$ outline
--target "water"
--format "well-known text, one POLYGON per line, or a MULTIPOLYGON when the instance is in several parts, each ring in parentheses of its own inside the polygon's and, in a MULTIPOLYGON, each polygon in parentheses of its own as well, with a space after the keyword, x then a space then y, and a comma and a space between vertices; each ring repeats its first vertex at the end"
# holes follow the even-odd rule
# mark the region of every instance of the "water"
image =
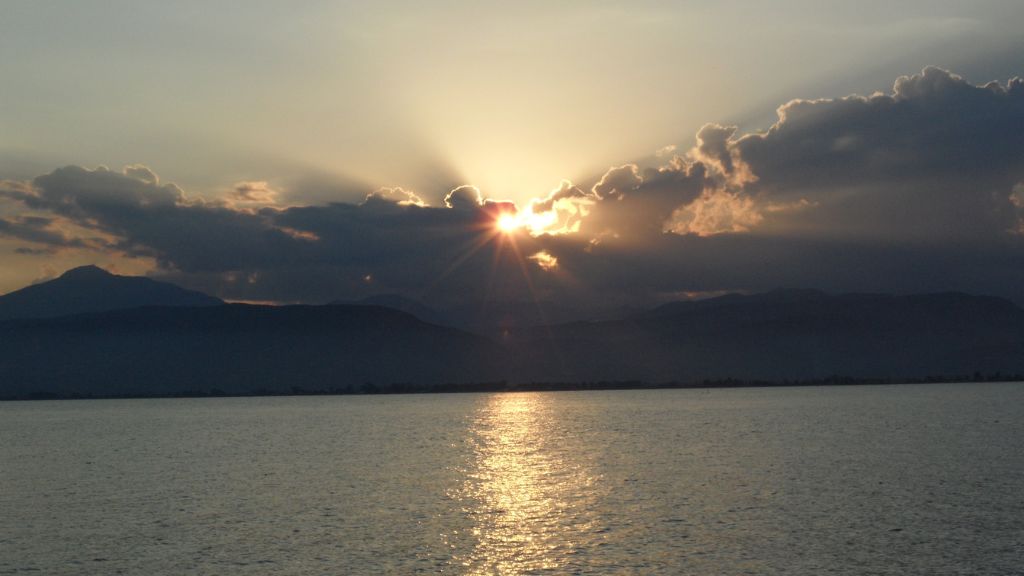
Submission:
POLYGON ((1024 384, 955 385, 388 396, 96 401, 0 403, 0 574, 435 574, 1023 574, 1024 567, 1024 384))

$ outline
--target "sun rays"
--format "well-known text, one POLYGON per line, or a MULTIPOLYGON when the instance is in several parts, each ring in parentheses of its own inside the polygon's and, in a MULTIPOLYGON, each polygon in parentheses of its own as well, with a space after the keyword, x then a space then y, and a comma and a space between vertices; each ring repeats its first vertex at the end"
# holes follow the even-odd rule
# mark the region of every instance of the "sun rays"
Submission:
POLYGON ((516 231, 521 225, 519 221, 514 214, 507 212, 501 214, 495 221, 496 228, 501 232, 506 234, 510 234, 516 231))
POLYGON ((461 249, 452 256, 448 265, 421 293, 431 292, 475 258, 490 253, 483 289, 482 306, 501 300, 500 291, 510 282, 521 282, 530 303, 534 305, 541 319, 546 319, 547 315, 543 309, 533 276, 538 270, 546 274, 553 273, 558 261, 545 250, 535 245, 537 234, 533 234, 533 226, 539 226, 548 219, 539 220, 531 211, 518 211, 513 203, 507 202, 496 203, 482 202, 479 208, 479 220, 467 228, 469 234, 461 249), (511 276, 502 276, 511 272, 511 276), (538 259, 537 254, 544 254, 538 259))

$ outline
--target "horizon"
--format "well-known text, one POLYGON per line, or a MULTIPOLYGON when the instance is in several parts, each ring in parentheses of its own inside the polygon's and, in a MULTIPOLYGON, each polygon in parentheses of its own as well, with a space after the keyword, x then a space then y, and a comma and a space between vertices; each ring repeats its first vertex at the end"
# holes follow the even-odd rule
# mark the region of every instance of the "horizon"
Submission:
MULTIPOLYGON (((971 293, 954 290, 944 290, 925 292, 832 292, 815 288, 780 286, 759 292, 745 291, 729 291, 683 295, 675 299, 654 303, 654 308, 667 304, 685 302, 696 302, 732 296, 764 296, 778 294, 806 294, 811 293, 834 297, 855 296, 889 296, 900 297, 950 295, 959 295, 996 298, 1009 301, 1020 309, 1021 304, 1008 299, 989 294, 971 293)), ((367 301, 384 298, 397 298, 414 304, 426 306, 425 303, 398 293, 384 292, 371 294, 356 300, 336 299, 324 302, 303 302, 253 301, 221 299, 225 304, 242 304, 258 306, 309 306, 332 305, 364 305, 367 301)), ((120 273, 95 264, 84 264, 63 271, 54 276, 37 279, 28 284, 0 294, 0 298, 28 288, 64 278, 70 273, 97 270, 109 276, 125 278, 145 278, 153 280, 151 277, 120 273)), ((546 302, 530 300, 494 303, 500 305, 526 305, 547 304, 546 302)), ((163 283, 181 287, 171 282, 156 280, 163 283)), ((384 307, 393 307, 386 304, 373 304, 384 307)), ((216 296, 199 291, 194 291, 209 296, 216 296)))

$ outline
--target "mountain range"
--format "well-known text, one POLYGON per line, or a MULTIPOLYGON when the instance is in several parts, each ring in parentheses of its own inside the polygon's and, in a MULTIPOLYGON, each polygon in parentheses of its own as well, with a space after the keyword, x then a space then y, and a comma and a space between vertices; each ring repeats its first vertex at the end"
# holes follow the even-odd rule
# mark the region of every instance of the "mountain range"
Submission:
POLYGON ((635 381, 686 383, 726 379, 786 381, 845 377, 859 379, 915 379, 964 375, 1024 372, 1024 310, 1003 299, 957 293, 906 295, 868 294, 832 295, 812 290, 789 290, 750 295, 732 294, 704 300, 675 302, 620 318, 507 328, 493 337, 448 327, 444 316, 412 300, 391 296, 319 306, 262 306, 224 303, 216 298, 149 279, 113 275, 93 266, 70 270, 59 278, 0 297, 0 398, 43 396, 130 396, 223 393, 228 394, 421 390, 448 384, 494 383, 635 381))
POLYGON ((831 295, 811 290, 790 290, 751 295, 731 294, 706 300, 671 303, 625 320, 575 323, 534 328, 514 334, 508 348, 518 364, 531 366, 531 377, 569 381, 636 379, 651 381, 695 381, 727 377, 748 380, 820 379, 830 377, 907 379, 998 372, 1020 373, 1024 368, 1024 310, 1003 299, 955 293, 908 295, 866 294, 831 295))
POLYGON ((84 266, 69 270, 56 279, 23 288, 0 297, 0 320, 16 318, 46 318, 85 313, 154 305, 184 307, 210 306, 223 304, 223 300, 198 292, 184 289, 173 284, 155 281, 144 277, 114 275, 96 266, 84 266))

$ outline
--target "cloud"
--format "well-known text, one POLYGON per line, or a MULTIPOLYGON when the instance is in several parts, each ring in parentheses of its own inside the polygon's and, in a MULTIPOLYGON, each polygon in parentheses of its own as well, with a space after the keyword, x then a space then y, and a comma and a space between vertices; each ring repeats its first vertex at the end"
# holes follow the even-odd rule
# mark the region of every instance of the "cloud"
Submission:
POLYGON ((550 271, 556 269, 558 265, 558 259, 546 251, 543 250, 528 257, 528 259, 536 263, 543 271, 550 271))
POLYGON ((276 190, 272 189, 266 181, 243 181, 235 184, 232 189, 231 194, 231 199, 237 203, 268 204, 272 204, 277 201, 279 194, 276 190))
POLYGON ((706 165, 689 157, 675 156, 669 164, 660 167, 641 170, 637 165, 631 164, 612 168, 593 186, 592 192, 599 199, 581 226, 581 232, 596 238, 616 238, 622 241, 643 242, 661 235, 676 209, 694 202, 709 188, 715 185, 709 178, 709 171, 706 165))
POLYGON ((745 232, 758 225, 764 218, 751 198, 740 194, 735 194, 722 190, 715 190, 703 195, 697 200, 675 210, 665 226, 665 230, 677 234, 694 234, 705 236, 733 232, 745 232))
POLYGON ((400 205, 414 205, 424 207, 429 204, 412 191, 397 187, 382 188, 367 195, 365 202, 391 202, 400 205))
POLYGON ((737 130, 736 126, 724 126, 716 124, 707 124, 698 131, 696 138, 697 144, 688 155, 692 160, 701 162, 705 165, 712 167, 722 181, 727 185, 740 187, 756 181, 757 177, 743 159, 740 153, 735 147, 733 138, 737 130))
POLYGON ((542 198, 533 200, 530 205, 531 209, 534 213, 548 212, 554 209, 556 203, 568 200, 583 200, 592 201, 597 199, 596 193, 587 193, 568 180, 563 180, 557 188, 553 190, 546 196, 542 198))
POLYGON ((918 74, 898 79, 892 93, 817 100, 794 100, 779 108, 779 120, 765 132, 739 135, 734 127, 707 124, 697 133, 696 146, 654 171, 628 165, 610 169, 593 189, 601 199, 582 228, 600 241, 583 253, 560 246, 553 251, 565 267, 612 294, 627 290, 669 293, 679 290, 760 290, 782 285, 823 287, 835 290, 970 290, 1003 295, 1022 301, 1021 245, 1024 163, 1024 83, 972 85, 956 75, 937 68, 927 68, 918 74))
POLYGON ((640 177, 638 167, 634 164, 628 164, 609 169, 593 187, 593 191, 599 199, 614 198, 620 198, 625 194, 635 190, 643 183, 643 179, 640 177))
MULTIPOLYGON (((495 255, 503 248, 495 241, 493 221, 498 212, 515 210, 514 204, 486 199, 474 187, 462 186, 448 193, 447 207, 429 208, 413 193, 398 189, 381 189, 359 204, 337 203, 319 206, 264 207, 256 209, 240 206, 233 201, 210 201, 191 197, 172 184, 160 184, 158 179, 137 177, 131 173, 69 166, 35 179, 28 185, 0 185, 0 195, 34 210, 47 213, 90 233, 110 235, 112 241, 101 250, 126 256, 153 258, 159 273, 228 297, 253 300, 320 301, 357 296, 371 289, 398 292, 422 291, 444 280, 436 292, 450 298, 475 297, 486 287, 481 278, 509 273, 521 274, 509 259, 511 249, 505 246, 505 260, 495 255), (371 287, 364 281, 367 275, 375 279, 371 287), (497 261, 504 270, 492 271, 497 261)), ((69 238, 47 231, 48 220, 2 220, 0 234, 23 239, 47 248, 82 244, 82 238, 69 238)), ((526 285, 524 278, 505 281, 511 291, 526 285)), ((532 248, 533 239, 521 238, 520 247, 532 248)))
POLYGON ((19 247, 14 250, 19 254, 51 254, 60 249, 69 248, 84 248, 101 249, 105 248, 105 243, 99 238, 77 238, 62 229, 57 218, 33 216, 21 216, 13 218, 0 218, 0 235, 43 246, 41 248, 19 247))
POLYGON ((747 135, 728 144, 732 153, 747 163, 760 180, 746 192, 762 201, 789 202, 805 199, 817 203, 817 209, 799 215, 799 221, 776 214, 777 229, 800 228, 809 233, 900 239, 981 238, 1015 227, 1015 215, 1008 208, 1011 188, 1024 177, 1024 93, 1024 84, 1016 79, 1003 86, 993 82, 979 87, 939 68, 926 68, 922 73, 897 79, 893 93, 809 101, 796 99, 779 108, 779 121, 764 133, 747 135))
POLYGON ((22 246, 14 249, 15 254, 28 255, 51 255, 55 253, 55 250, 49 247, 39 248, 34 248, 22 246))
POLYGON ((444 201, 445 206, 457 210, 475 209, 482 204, 482 198, 479 190, 473 186, 463 185, 452 190, 445 196, 444 201))
POLYGON ((593 205, 600 200, 594 191, 586 192, 568 180, 564 180, 547 195, 541 198, 535 199, 528 205, 527 212, 529 216, 525 221, 526 226, 535 233, 561 234, 579 232, 583 221, 590 213, 593 205))
MULTIPOLYGON (((173 184, 158 184, 156 177, 138 177, 139 167, 117 173, 101 167, 93 170, 69 165, 34 179, 30 189, 0 189, 0 195, 20 201, 28 208, 50 212, 77 227, 116 238, 108 248, 118 250, 130 256, 151 256, 167 269, 222 270, 225 261, 232 260, 238 268, 260 265, 268 261, 285 261, 295 256, 290 250, 296 240, 272 224, 266 216, 240 211, 223 202, 206 202, 186 197, 183 191, 173 184)), ((44 243, 56 246, 60 243, 39 238, 44 243)))
POLYGON ((125 166, 123 173, 128 176, 147 183, 155 185, 159 183, 159 178, 151 169, 146 166, 139 164, 125 166))
POLYGON ((919 74, 898 79, 890 93, 816 100, 794 100, 778 108, 778 120, 764 132, 742 134, 734 127, 708 123, 696 134, 691 147, 680 146, 659 157, 660 166, 623 165, 610 168, 588 191, 568 181, 524 207, 489 198, 473 185, 451 188, 441 206, 429 206, 421 197, 441 198, 437 192, 382 187, 359 201, 295 207, 281 201, 286 195, 263 182, 240 182, 221 201, 193 197, 140 164, 116 171, 68 166, 26 182, 0 182, 0 196, 22 211, 0 218, 0 234, 29 244, 23 250, 53 251, 69 247, 154 259, 157 273, 226 298, 312 302, 392 292, 436 302, 458 303, 534 299, 579 305, 650 302, 686 293, 769 289, 785 285, 839 290, 918 291, 955 289, 1002 295, 1024 302, 1024 104, 1024 82, 974 85, 946 71, 928 67, 919 74), (498 233, 493 223, 500 213, 518 214, 526 229, 510 235, 498 233))

